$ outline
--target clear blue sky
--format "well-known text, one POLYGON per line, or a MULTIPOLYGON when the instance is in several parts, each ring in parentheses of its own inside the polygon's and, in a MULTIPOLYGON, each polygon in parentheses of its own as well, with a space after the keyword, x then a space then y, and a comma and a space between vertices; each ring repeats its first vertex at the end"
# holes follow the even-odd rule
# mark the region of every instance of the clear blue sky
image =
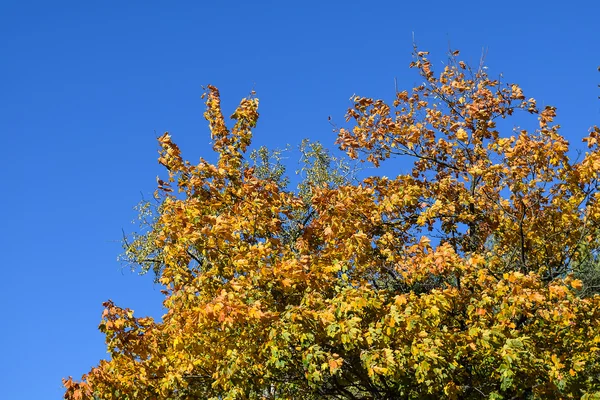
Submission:
POLYGON ((395 77, 401 89, 421 81, 409 68, 413 31, 419 47, 432 51, 433 60, 444 60, 449 43, 475 62, 485 47, 491 74, 503 73, 506 80, 520 83, 528 96, 536 97, 539 104, 557 105, 563 132, 576 146, 591 124, 600 123, 600 73, 595 71, 600 62, 599 3, 595 1, 405 1, 170 1, 42 1, 4 0, 0 2, 0 105, 3 173, 0 206, 2 217, 0 299, 3 311, 0 328, 1 358, 0 367, 1 397, 7 399, 58 399, 62 396, 61 377, 79 376, 106 355, 102 336, 97 330, 103 302, 108 299, 134 309, 137 315, 161 316, 161 294, 149 275, 144 278, 121 268, 115 257, 120 253, 121 228, 132 231, 133 207, 143 196, 150 197, 158 173, 156 137, 168 129, 186 156, 193 160, 210 153, 208 128, 202 116, 201 86, 209 83, 219 86, 227 113, 254 88, 261 100, 261 117, 254 142, 280 148, 308 137, 332 146, 334 139, 327 116, 341 123, 351 94, 388 98, 393 97, 395 77))

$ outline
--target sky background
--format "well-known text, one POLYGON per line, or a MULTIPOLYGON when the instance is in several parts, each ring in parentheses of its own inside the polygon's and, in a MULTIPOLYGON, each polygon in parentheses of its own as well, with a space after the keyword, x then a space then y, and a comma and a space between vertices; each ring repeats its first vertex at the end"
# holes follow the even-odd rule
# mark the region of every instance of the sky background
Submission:
MULTIPOLYGON (((157 174, 164 174, 157 162, 157 136, 168 130, 189 160, 212 156, 207 122, 203 119, 202 85, 213 84, 220 88, 225 112, 229 115, 240 99, 254 89, 260 99, 260 119, 253 143, 282 148, 288 143, 296 146, 304 138, 319 140, 331 148, 335 139, 327 116, 343 127, 343 116, 353 94, 388 99, 393 97, 396 78, 399 89, 409 89, 422 81, 409 67, 413 38, 421 49, 432 51, 433 66, 440 70, 449 47, 461 50, 465 59, 476 64, 485 48, 490 75, 503 74, 506 81, 520 83, 527 96, 557 107, 563 134, 578 148, 591 125, 600 123, 600 72, 600 35, 598 28, 599 1, 427 1, 193 1, 52 1, 0 0, 0 134, 2 139, 0 208, 2 223, 0 246, 2 271, 0 341, 3 346, 0 367, 3 399, 57 399, 62 397, 61 378, 71 375, 78 378, 106 355, 103 336, 97 331, 103 300, 134 309, 137 316, 162 316, 160 287, 148 276, 138 276, 115 260, 120 251, 121 230, 134 231, 134 205, 154 192, 157 174)), ((297 153, 291 152, 288 161, 292 170, 297 167, 297 153)), ((385 173, 394 174, 391 163, 385 173)))

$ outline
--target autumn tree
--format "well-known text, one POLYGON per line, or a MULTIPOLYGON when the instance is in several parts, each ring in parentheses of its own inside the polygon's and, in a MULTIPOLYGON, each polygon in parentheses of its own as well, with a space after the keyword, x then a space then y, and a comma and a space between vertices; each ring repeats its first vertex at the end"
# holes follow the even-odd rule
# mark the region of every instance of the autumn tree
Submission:
POLYGON ((247 153, 258 116, 258 100, 253 96, 242 100, 227 126, 216 87, 207 87, 205 114, 219 161, 186 162, 168 132, 159 138, 161 163, 168 172, 158 183, 156 207, 146 203, 140 209, 146 228, 126 242, 126 258, 145 271, 153 270, 164 289, 166 313, 160 321, 134 316, 132 311, 106 301, 100 329, 105 334, 110 359, 102 361, 79 381, 65 380, 66 399, 307 399, 338 398, 359 399, 600 398, 600 297, 592 295, 576 276, 600 247, 599 129, 595 126, 584 139, 589 150, 577 160, 571 160, 568 141, 560 135, 554 107, 539 108, 517 85, 490 78, 482 65, 473 69, 452 53, 440 74, 435 75, 427 53, 415 51, 413 67, 420 73, 424 83, 409 91, 397 91, 393 103, 356 96, 347 114, 347 127, 337 129, 337 142, 350 158, 377 165, 394 156, 411 165, 409 173, 353 179, 347 163, 337 160, 319 144, 303 144, 304 179, 299 188, 290 188, 278 153, 262 149, 247 153), (532 130, 509 125, 517 117, 520 125, 535 123, 532 130))

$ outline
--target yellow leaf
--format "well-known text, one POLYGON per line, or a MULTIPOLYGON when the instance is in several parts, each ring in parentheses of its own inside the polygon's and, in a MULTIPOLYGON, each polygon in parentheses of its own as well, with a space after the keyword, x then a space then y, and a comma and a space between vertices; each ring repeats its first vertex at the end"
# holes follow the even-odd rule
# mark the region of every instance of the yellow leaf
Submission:
POLYGON ((571 287, 572 287, 577 290, 581 290, 583 286, 583 282, 580 280, 575 279, 570 282, 571 287))

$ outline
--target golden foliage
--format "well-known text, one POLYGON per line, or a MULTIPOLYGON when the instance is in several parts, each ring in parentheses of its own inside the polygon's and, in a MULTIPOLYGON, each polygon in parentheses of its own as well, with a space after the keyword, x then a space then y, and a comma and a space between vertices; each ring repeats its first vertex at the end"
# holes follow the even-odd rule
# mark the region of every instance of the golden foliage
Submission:
MULTIPOLYGON (((351 157, 378 164, 396 155, 413 160, 411 172, 394 178, 370 177, 356 183, 342 179, 339 171, 328 169, 329 158, 311 170, 299 192, 283 186, 281 176, 243 161, 258 117, 258 99, 243 99, 233 114, 234 126, 229 130, 222 114, 218 89, 208 86, 205 113, 219 162, 186 162, 168 133, 160 137, 160 162, 168 171, 168 180, 158 180, 159 213, 140 255, 154 254, 159 261, 158 280, 164 287, 166 313, 160 323, 107 302, 100 326, 111 355, 77 382, 65 379, 66 399, 275 398, 579 398, 600 393, 600 297, 581 298, 582 281, 572 278, 573 266, 598 249, 600 151, 597 140, 600 131, 595 127, 586 140, 590 150, 577 163, 569 160, 568 143, 559 133, 554 107, 538 110, 535 100, 526 98, 519 86, 490 79, 483 68, 473 70, 454 53, 439 76, 434 75, 427 52, 416 52, 413 64, 426 81, 411 91, 398 92, 393 103, 356 96, 346 118, 354 127, 338 131, 338 144, 351 157), (519 111, 538 117, 537 128, 503 135, 496 124, 519 111)), ((310 156, 322 161, 322 148, 312 146, 310 156)))

